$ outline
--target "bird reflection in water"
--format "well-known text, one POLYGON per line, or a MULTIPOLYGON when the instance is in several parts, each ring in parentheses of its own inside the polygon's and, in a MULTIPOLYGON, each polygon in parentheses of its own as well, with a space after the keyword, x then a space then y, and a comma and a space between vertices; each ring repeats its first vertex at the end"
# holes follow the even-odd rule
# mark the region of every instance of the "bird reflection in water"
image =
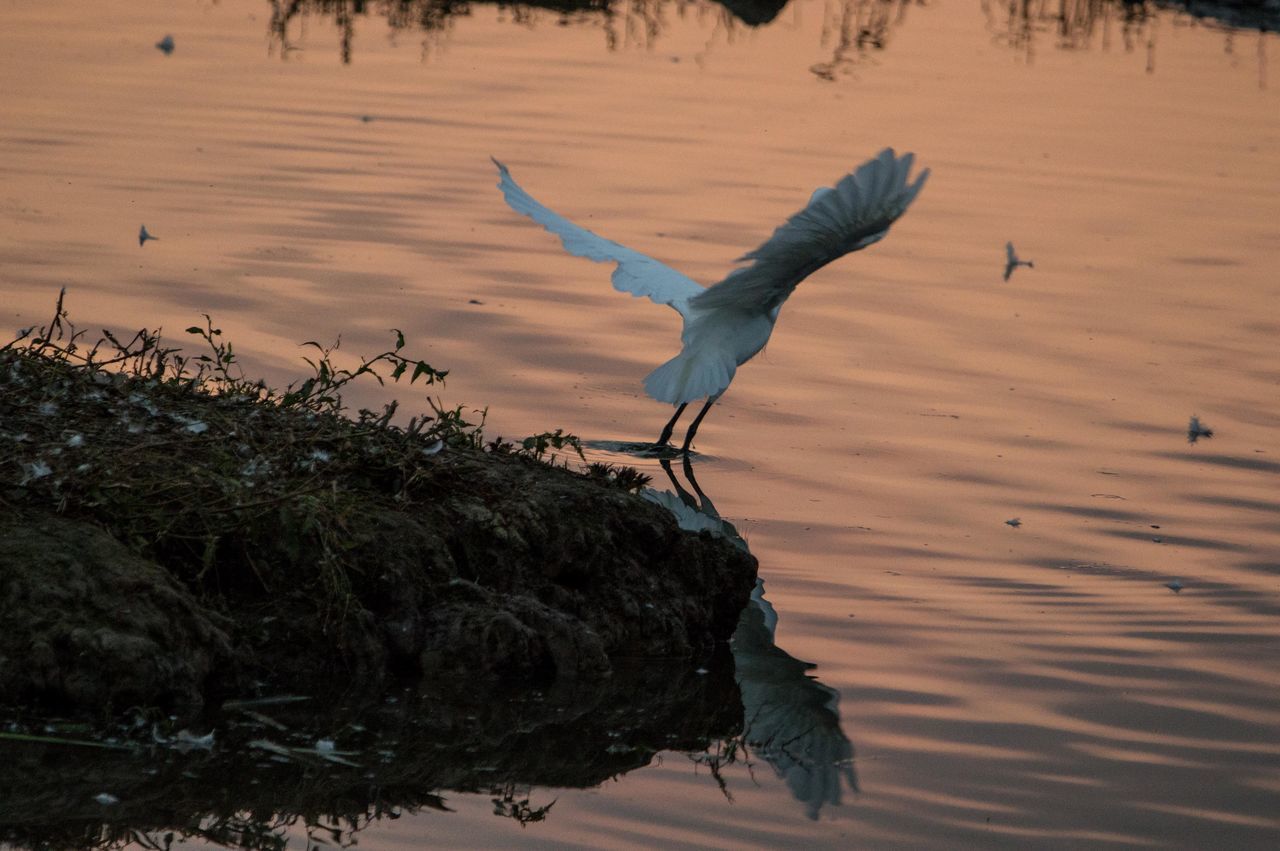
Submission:
MULTIPOLYGON (((853 761, 855 749, 840 725, 838 692, 808 674, 816 665, 796 659, 774 643, 778 614, 764 595, 764 581, 759 579, 730 643, 743 706, 744 728, 741 737, 718 755, 705 760, 724 787, 719 769, 738 758, 736 745, 770 765, 811 819, 817 819, 823 806, 840 804, 844 787, 859 792, 853 761)), ((682 528, 692 531, 705 530, 727 538, 745 551, 748 546, 733 524, 723 518, 697 484, 690 457, 683 457, 683 473, 692 491, 681 484, 669 459, 659 461, 675 491, 645 490, 644 497, 670 510, 682 528)))

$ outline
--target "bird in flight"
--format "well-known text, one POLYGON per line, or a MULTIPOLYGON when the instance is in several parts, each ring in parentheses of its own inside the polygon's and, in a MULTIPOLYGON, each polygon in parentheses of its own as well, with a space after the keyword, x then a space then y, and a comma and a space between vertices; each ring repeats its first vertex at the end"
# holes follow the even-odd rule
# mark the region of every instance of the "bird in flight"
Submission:
POLYGON ((1214 430, 1203 425, 1198 415, 1193 414, 1190 419, 1188 427, 1188 443, 1195 444, 1200 437, 1208 438, 1212 438, 1214 434, 1214 430))
POLYGON ((146 244, 144 243, 149 240, 158 240, 159 238, 149 233, 144 225, 142 225, 138 237, 140 247, 146 244))
POLYGON ((1023 260, 1018 257, 1013 246, 1012 242, 1006 242, 1006 263, 1003 275, 1003 280, 1008 281, 1017 267, 1021 266, 1025 266, 1029 268, 1034 268, 1034 262, 1027 260, 1023 260))
POLYGON ((757 354, 767 343, 782 305, 802 279, 842 256, 880 241, 916 197, 930 172, 926 168, 909 181, 914 154, 897 155, 888 148, 830 186, 817 189, 806 206, 777 228, 768 240, 738 260, 749 263, 707 288, 661 262, 592 233, 542 205, 516 183, 505 165, 493 158, 501 176, 498 185, 510 207, 558 236, 569 253, 596 261, 615 263, 612 280, 615 289, 674 308, 683 318, 682 351, 649 374, 643 384, 653 399, 677 406, 674 414, 664 427, 654 447, 667 447, 677 422, 691 401, 707 400, 686 432, 680 452, 687 455, 699 425, 732 381, 737 368, 757 354))

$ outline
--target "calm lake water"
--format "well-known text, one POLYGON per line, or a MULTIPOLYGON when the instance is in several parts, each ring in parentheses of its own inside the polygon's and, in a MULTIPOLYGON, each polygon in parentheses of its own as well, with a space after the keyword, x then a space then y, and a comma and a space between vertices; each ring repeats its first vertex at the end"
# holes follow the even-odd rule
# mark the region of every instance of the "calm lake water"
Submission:
MULTIPOLYGON (((777 620, 774 640, 832 695, 855 755, 836 804, 814 806, 761 755, 724 767, 725 792, 705 766, 676 751, 593 788, 526 787, 531 808, 556 803, 538 824, 495 816, 490 793, 441 792, 447 806, 374 821, 354 835, 361 848, 675 846, 720 847, 1275 847, 1280 835, 1280 88, 1270 64, 1280 38, 1138 4, 986 4, 973 0, 917 4, 796 0, 782 9, 742 6, 755 28, 713 2, 630 2, 564 14, 522 7, 369 4, 370 14, 302 12, 273 28, 273 4, 254 0, 107 3, 6 3, 0 75, 0 328, 42 322, 65 284, 72 318, 91 328, 165 327, 174 339, 207 312, 236 345, 248 370, 283 384, 303 374, 301 341, 339 338, 349 354, 382 352, 400 327, 415 354, 451 371, 443 401, 489 408, 486 432, 511 438, 560 427, 593 441, 652 440, 671 411, 643 396, 640 379, 678 349, 676 315, 610 290, 607 268, 563 254, 557 240, 505 207, 489 155, 502 159, 533 196, 580 223, 711 284, 822 186, 886 146, 913 151, 934 176, 886 240, 819 271, 788 301, 768 350, 744 368, 698 434, 697 482, 755 552, 777 620), (1008 240, 1036 265, 1001 280, 1008 240), (1187 441, 1192 413, 1214 436, 1187 441), (137 245, 141 223, 160 240, 137 245), (153 46, 172 33, 171 56, 153 46)), ((408 409, 427 407, 416 389, 390 388, 408 409)))

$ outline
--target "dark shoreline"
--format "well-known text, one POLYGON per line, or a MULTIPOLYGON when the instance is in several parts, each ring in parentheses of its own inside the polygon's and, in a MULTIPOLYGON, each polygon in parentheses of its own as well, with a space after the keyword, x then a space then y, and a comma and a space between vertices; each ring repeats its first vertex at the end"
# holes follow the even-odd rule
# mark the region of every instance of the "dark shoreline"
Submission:
POLYGON ((324 693, 336 682, 374 691, 399 678, 459 677, 496 683, 604 682, 618 659, 702 659, 730 638, 753 587, 757 562, 725 538, 681 530, 669 512, 636 494, 636 478, 608 470, 577 473, 497 442, 485 449, 474 431, 400 429, 383 419, 302 408, 157 374, 129 374, 74 362, 53 349, 12 345, 0 351, 0 568, 0 701, 14 708, 109 720, 138 707, 153 707, 187 720, 224 699, 282 692, 324 693))

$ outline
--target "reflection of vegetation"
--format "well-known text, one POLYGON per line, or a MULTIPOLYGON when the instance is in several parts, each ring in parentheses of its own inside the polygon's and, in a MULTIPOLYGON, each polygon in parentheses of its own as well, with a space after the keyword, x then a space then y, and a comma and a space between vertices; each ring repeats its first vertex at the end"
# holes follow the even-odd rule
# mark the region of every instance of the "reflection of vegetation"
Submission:
MULTIPOLYGON (((553 19, 558 25, 584 24, 597 26, 603 31, 607 49, 652 48, 674 19, 708 21, 715 28, 708 44, 721 36, 731 39, 740 27, 764 26, 774 21, 789 0, 524 0, 510 3, 503 0, 269 0, 272 9, 270 27, 271 44, 285 57, 299 48, 308 17, 327 17, 338 28, 342 60, 350 63, 357 19, 375 15, 385 18, 393 34, 418 33, 425 53, 439 44, 457 16, 470 16, 475 3, 494 3, 512 23, 532 28, 541 19, 553 19)), ((1232 32, 1241 29, 1258 29, 1260 62, 1264 62, 1265 35, 1280 29, 1280 0, 982 0, 989 27, 998 40, 1032 58, 1038 42, 1049 38, 1058 49, 1084 50, 1099 42, 1105 50, 1118 37, 1126 51, 1146 49, 1149 70, 1153 70, 1157 15, 1168 10, 1184 13, 1226 31, 1228 53, 1233 50, 1232 32)), ((926 6, 926 0, 824 0, 821 42, 831 57, 809 68, 820 79, 835 80, 887 46, 891 30, 901 25, 910 5, 926 6)))
MULTIPOLYGON (((374 15, 385 18, 392 33, 420 32, 424 54, 439 43, 455 17, 471 15, 472 0, 270 0, 272 11, 269 27, 270 40, 285 58, 300 47, 298 34, 309 17, 331 18, 339 33, 342 62, 351 62, 356 20, 374 15)), ((601 23, 609 50, 633 46, 651 47, 660 33, 669 25, 668 14, 672 11, 683 17, 687 10, 713 8, 697 0, 524 0, 512 3, 499 0, 490 4, 498 6, 512 23, 529 27, 545 14, 561 25, 590 22, 601 23)), ((753 26, 771 21, 787 0, 723 0, 721 23, 731 26, 734 18, 753 26)))
POLYGON ((718 741, 711 747, 702 752, 688 755, 690 760, 694 765, 707 768, 726 800, 732 803, 734 798, 724 771, 735 764, 742 763, 750 770, 752 766, 746 744, 740 735, 718 741))
MULTIPOLYGON (((822 41, 825 46, 834 46, 831 60, 811 66, 810 71, 822 79, 834 80, 839 73, 846 72, 865 58, 872 51, 882 50, 886 47, 890 28, 900 25, 904 20, 908 6, 913 5, 911 0, 828 0, 825 6, 822 41)), ((923 0, 915 0, 916 5, 924 5, 923 0)))
POLYGON ((1004 0, 984 0, 983 7, 989 27, 998 40, 1021 52, 1030 60, 1034 58, 1035 48, 1039 39, 1051 37, 1058 48, 1072 50, 1087 49, 1099 40, 1104 49, 1109 49, 1116 27, 1125 51, 1132 51, 1141 42, 1146 41, 1149 65, 1153 61, 1154 29, 1148 26, 1154 8, 1143 2, 1123 2, 1119 0, 1004 0))
POLYGON ((1280 28, 1280 0, 1208 0, 1032 0, 984 0, 983 7, 989 27, 997 39, 1024 54, 1028 61, 1033 60, 1038 40, 1050 39, 1060 50, 1082 50, 1097 46, 1107 51, 1117 36, 1126 52, 1145 49, 1148 73, 1154 71, 1158 21, 1164 12, 1186 13, 1226 32, 1226 50, 1232 52, 1234 29, 1259 29, 1259 49, 1261 57, 1267 33, 1280 28))
MULTIPOLYGON (((560 25, 580 23, 598 25, 603 30, 607 49, 652 48, 674 18, 712 22, 715 33, 732 38, 739 26, 756 27, 773 22, 789 0, 569 0, 527 0, 511 3, 498 0, 496 4, 512 23, 532 27, 542 17, 551 17, 560 25)), ((342 62, 351 62, 357 20, 374 15, 385 18, 393 34, 410 32, 421 34, 424 53, 438 45, 455 17, 471 15, 472 0, 270 0, 272 10, 269 28, 272 45, 284 58, 299 48, 308 17, 330 18, 338 30, 342 62)), ((873 51, 885 48, 889 29, 900 23, 911 0, 826 0, 822 43, 834 51, 831 59, 813 66, 814 74, 831 80, 873 51)))
POLYGON ((517 797, 516 784, 507 782, 499 795, 492 798, 495 815, 511 818, 523 826, 544 821, 557 800, 538 807, 531 806, 531 796, 529 787, 524 787, 522 797, 517 797))
POLYGON ((306 19, 312 16, 332 18, 340 34, 340 50, 343 63, 350 63, 355 32, 355 20, 369 16, 370 11, 386 19, 393 33, 418 31, 424 34, 423 48, 424 53, 441 34, 449 29, 455 16, 467 16, 470 12, 470 2, 465 0, 324 0, 269 0, 272 10, 269 25, 270 40, 283 57, 300 48, 290 28, 305 28, 306 19))
POLYGON ((418 692, 406 691, 341 700, 249 701, 235 704, 209 720, 217 734, 209 746, 182 751, 146 725, 115 733, 136 743, 120 751, 0 739, 0 843, 25 848, 168 848, 193 838, 241 849, 283 849, 291 838, 308 837, 307 846, 355 846, 360 832, 383 820, 426 811, 447 813, 452 792, 488 794, 495 814, 528 825, 553 817, 555 801, 535 801, 531 787, 589 787, 648 764, 661 750, 696 751, 741 731, 742 708, 728 659, 722 658, 704 675, 695 674, 687 664, 630 666, 602 685, 559 683, 547 689, 516 691, 438 680, 418 692))

